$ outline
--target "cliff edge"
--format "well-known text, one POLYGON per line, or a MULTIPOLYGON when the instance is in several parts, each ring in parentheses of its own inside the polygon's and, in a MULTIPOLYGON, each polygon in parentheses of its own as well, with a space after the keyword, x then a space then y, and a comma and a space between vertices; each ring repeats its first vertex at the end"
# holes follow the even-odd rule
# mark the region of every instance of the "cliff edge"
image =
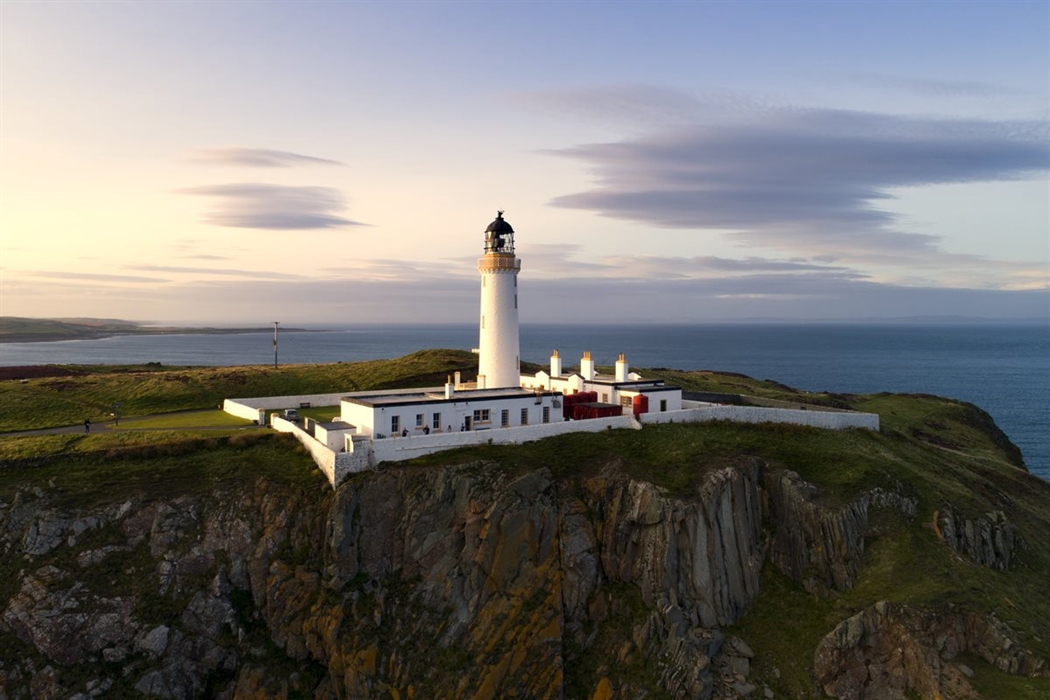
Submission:
MULTIPOLYGON (((773 698, 1035 697, 1050 688, 1047 575, 1050 486, 1015 466, 991 433, 969 453, 902 430, 834 432, 785 426, 704 424, 571 436, 515 447, 479 447, 355 476, 333 493, 297 445, 275 435, 171 451, 141 449, 4 465, 0 486, 0 698, 156 697, 161 698, 773 698)), ((962 441, 979 441, 979 430, 960 418, 962 441)))

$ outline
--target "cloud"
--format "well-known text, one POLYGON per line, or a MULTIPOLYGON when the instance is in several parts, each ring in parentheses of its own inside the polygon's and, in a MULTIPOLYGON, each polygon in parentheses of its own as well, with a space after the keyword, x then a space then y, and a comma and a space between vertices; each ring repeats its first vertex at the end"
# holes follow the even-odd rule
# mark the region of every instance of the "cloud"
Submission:
POLYGON ((254 279, 291 280, 308 279, 300 275, 276 272, 257 271, 234 269, 195 267, 148 265, 126 265, 126 269, 154 272, 183 273, 223 276, 245 277, 254 279))
POLYGON ((337 214, 346 208, 346 201, 340 192, 333 188, 313 186, 290 186, 260 183, 232 183, 181 189, 181 193, 214 197, 219 199, 219 207, 205 217, 204 222, 219 226, 242 228, 276 230, 312 230, 364 225, 337 214))
POLYGON ((127 275, 123 275, 100 273, 82 273, 66 271, 25 271, 17 274, 23 276, 55 279, 64 281, 69 280, 110 283, 154 283, 167 281, 162 278, 127 275))
POLYGON ((998 85, 983 82, 941 79, 927 79, 864 71, 841 73, 844 79, 851 82, 857 82, 883 88, 913 93, 924 96, 970 96, 993 97, 1018 94, 1017 90, 998 85))
MULTIPOLYGON (((910 287, 852 278, 848 275, 770 273, 703 279, 622 280, 607 278, 522 279, 520 301, 522 323, 685 323, 763 318, 780 320, 805 319, 843 320, 960 315, 1000 319, 1045 318, 1050 311, 1050 296, 1044 291, 1012 291, 910 287)), ((128 289, 84 280, 56 280, 46 285, 26 278, 4 280, 5 312, 15 315, 48 315, 48 309, 63 308, 63 315, 97 315, 98 303, 105 302, 110 314, 128 318, 191 319, 200 322, 258 320, 260 298, 267 298, 267 319, 280 317, 300 323, 408 322, 473 324, 477 319, 478 289, 475 279, 428 277, 403 280, 366 280, 351 278, 307 280, 269 280, 201 279, 128 289)))
POLYGON ((191 160, 198 162, 217 165, 225 165, 272 168, 318 165, 344 165, 338 161, 310 156, 284 151, 257 148, 224 147, 197 150, 191 160))
POLYGON ((192 255, 185 255, 177 256, 183 259, 210 260, 220 261, 230 259, 230 256, 224 256, 208 254, 196 254, 192 255))
MULTIPOLYGON (((746 117, 732 122, 719 117, 708 122, 662 128, 658 132, 614 142, 584 144, 547 152, 582 162, 593 175, 594 188, 554 198, 553 206, 593 211, 603 216, 673 229, 714 229, 726 232, 742 244, 843 259, 886 262, 935 256, 944 261, 937 237, 905 230, 889 208, 893 189, 938 184, 1021 179, 1046 171, 1050 158, 1048 126, 1041 122, 1001 122, 902 116, 828 109, 745 109, 746 117)), ((980 258, 961 256, 955 261, 975 264, 980 258)))

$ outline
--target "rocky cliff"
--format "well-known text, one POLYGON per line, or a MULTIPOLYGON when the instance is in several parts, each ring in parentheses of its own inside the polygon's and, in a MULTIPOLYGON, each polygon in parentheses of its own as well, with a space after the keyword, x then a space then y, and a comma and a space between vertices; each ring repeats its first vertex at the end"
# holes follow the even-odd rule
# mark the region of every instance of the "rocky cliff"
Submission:
MULTIPOLYGON (((673 698, 788 697, 756 647, 761 638, 742 638, 734 627, 760 600, 764 568, 777 570, 807 595, 830 601, 854 589, 865 574, 876 515, 915 531, 921 497, 893 479, 834 501, 793 471, 753 455, 694 466, 694 486, 682 494, 637 477, 622 456, 599 469, 575 473, 479 460, 441 465, 392 467, 357 476, 332 493, 319 475, 291 483, 274 476, 190 490, 174 497, 147 488, 83 494, 25 471, 8 475, 16 486, 1 506, 0 698, 156 697, 161 698, 673 698)), ((954 671, 958 654, 974 653, 1007 673, 1046 676, 1047 665, 1023 635, 982 610, 881 603, 826 628, 826 638, 813 648, 811 694, 861 698, 978 692, 954 671)), ((990 523, 987 537, 944 536, 955 549, 989 558, 969 540, 993 542, 993 568, 1016 566, 1002 554, 1024 538, 1003 517, 990 523)), ((953 512, 950 532, 986 532, 953 512)), ((668 427, 668 434, 687 436, 697 427, 668 427)))

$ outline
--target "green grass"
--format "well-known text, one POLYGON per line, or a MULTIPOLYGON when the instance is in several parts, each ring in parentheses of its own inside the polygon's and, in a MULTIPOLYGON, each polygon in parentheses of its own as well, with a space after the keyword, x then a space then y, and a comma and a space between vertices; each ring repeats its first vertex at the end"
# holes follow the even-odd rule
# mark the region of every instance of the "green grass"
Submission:
POLYGON ((214 428, 238 428, 255 426, 255 422, 234 416, 220 410, 200 411, 167 415, 162 415, 140 418, 122 419, 118 426, 113 426, 113 430, 170 429, 214 428))
POLYGON ((0 470, 0 499, 10 502, 18 488, 32 484, 49 484, 48 494, 56 506, 69 508, 88 507, 96 508, 101 504, 117 502, 136 494, 148 493, 152 498, 161 499, 209 492, 218 487, 252 488, 257 478, 264 476, 276 483, 318 490, 319 498, 329 485, 303 448, 291 436, 259 431, 226 437, 184 437, 147 444, 126 444, 99 451, 63 454, 30 466, 7 466, 0 470))
POLYGON ((30 379, 25 382, 10 380, 0 382, 0 431, 13 431, 78 424, 87 419, 98 422, 109 418, 115 403, 120 403, 122 415, 126 418, 178 411, 219 408, 225 398, 306 394, 443 384, 448 374, 461 370, 465 379, 476 375, 477 357, 469 352, 450 350, 426 350, 397 359, 322 365, 288 365, 274 369, 268 366, 197 368, 146 366, 68 366, 69 375, 30 379))

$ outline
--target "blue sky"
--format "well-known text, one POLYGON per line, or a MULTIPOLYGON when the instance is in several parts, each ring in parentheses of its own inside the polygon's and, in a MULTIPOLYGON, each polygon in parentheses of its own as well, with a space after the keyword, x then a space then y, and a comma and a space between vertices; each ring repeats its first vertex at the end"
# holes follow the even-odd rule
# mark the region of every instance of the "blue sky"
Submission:
POLYGON ((1050 310, 1050 2, 368 3, 4 3, 0 12, 0 314, 36 316, 101 316, 165 322, 471 322, 476 315, 482 232, 499 207, 518 231, 523 321, 695 321, 737 319, 850 319, 943 316, 1047 319, 1050 310))

